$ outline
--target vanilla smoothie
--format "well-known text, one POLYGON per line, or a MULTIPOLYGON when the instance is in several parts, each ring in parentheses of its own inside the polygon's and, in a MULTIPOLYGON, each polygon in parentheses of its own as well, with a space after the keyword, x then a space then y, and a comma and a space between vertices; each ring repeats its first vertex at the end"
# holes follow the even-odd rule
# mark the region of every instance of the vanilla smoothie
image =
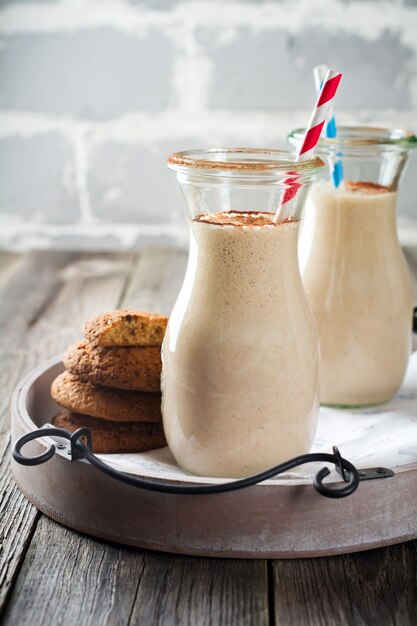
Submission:
POLYGON ((322 181, 312 187, 305 215, 300 244, 301 271, 308 300, 314 315, 318 329, 321 355, 321 402, 325 404, 346 405, 364 405, 381 403, 390 399, 400 387, 407 366, 411 345, 412 296, 408 269, 397 237, 396 224, 396 193, 385 187, 371 183, 361 182, 356 183, 346 182, 336 190, 330 183, 322 181))
POLYGON ((305 297, 299 273, 297 250, 298 220, 274 224, 272 213, 231 211, 197 216, 191 222, 191 247, 186 279, 171 316, 163 345, 163 421, 168 444, 178 463, 183 469, 197 475, 221 477, 241 477, 262 471, 292 457, 309 451, 315 433, 318 409, 318 347, 316 330, 305 297))

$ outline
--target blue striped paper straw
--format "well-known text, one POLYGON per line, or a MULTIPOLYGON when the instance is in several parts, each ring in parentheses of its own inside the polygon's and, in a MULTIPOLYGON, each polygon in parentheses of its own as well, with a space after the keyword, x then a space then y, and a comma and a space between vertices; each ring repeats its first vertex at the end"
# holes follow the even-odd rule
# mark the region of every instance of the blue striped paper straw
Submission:
MULTIPOLYGON (((341 160, 335 162, 332 173, 332 178, 334 186, 337 188, 340 184, 344 177, 343 172, 343 164, 341 160)), ((314 68, 314 75, 316 87, 317 91, 320 91, 321 85, 327 70, 327 65, 321 65, 314 68)), ((326 126, 325 131, 326 137, 331 138, 335 138, 337 135, 337 129, 334 115, 329 115, 330 119, 326 126)))

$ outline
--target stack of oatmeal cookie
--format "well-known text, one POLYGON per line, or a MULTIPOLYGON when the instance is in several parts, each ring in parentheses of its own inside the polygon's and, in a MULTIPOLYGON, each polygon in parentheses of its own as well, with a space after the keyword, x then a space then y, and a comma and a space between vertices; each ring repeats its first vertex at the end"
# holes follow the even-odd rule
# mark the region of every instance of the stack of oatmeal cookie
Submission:
POLYGON ((84 341, 69 347, 62 359, 67 370, 52 381, 51 396, 63 409, 53 420, 53 425, 73 431, 83 426, 92 430, 93 442, 93 451, 104 453, 127 452, 138 452, 166 446, 162 425, 160 384, 161 368, 160 350, 168 319, 166 316, 133 310, 118 310, 95 317, 84 325, 84 341))

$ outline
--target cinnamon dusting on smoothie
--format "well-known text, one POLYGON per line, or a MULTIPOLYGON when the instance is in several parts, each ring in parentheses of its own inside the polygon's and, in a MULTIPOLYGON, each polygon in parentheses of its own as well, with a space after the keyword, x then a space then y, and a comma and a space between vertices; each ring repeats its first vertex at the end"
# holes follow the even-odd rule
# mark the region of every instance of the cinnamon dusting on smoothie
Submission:
POLYGON ((364 182, 356 181, 357 182, 349 181, 345 181, 344 186, 345 190, 351 192, 357 192, 370 195, 375 194, 387 193, 391 192, 391 189, 385 186, 370 182, 362 181, 364 182))
MULTIPOLYGON (((250 211, 246 212, 242 211, 225 211, 212 214, 201 214, 195 217, 192 221, 208 223, 219 226, 243 226, 247 227, 260 226, 278 226, 281 224, 273 222, 273 219, 275 214, 271 212, 266 212, 250 211)), ((299 220, 293 218, 289 218, 283 221, 292 222, 299 220)))

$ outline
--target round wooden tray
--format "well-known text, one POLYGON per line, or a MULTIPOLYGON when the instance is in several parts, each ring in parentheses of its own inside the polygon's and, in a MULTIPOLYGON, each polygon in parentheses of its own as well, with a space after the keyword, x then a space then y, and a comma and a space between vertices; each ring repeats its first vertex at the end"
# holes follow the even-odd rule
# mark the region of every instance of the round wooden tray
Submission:
MULTIPOLYGON (((402 422, 394 401, 384 422, 384 433, 391 419, 392 429, 401 426, 407 449, 399 449, 391 466, 395 473, 391 478, 362 481, 354 495, 339 500, 329 499, 318 494, 312 486, 312 476, 319 467, 307 468, 243 490, 228 493, 205 495, 174 495, 147 491, 123 484, 106 476, 85 461, 71 461, 57 454, 44 465, 29 467, 12 462, 14 476, 21 491, 40 510, 53 519, 74 529, 100 538, 143 548, 193 555, 245 558, 284 558, 313 557, 359 551, 417 538, 417 462, 409 462, 417 448, 417 440, 410 442, 409 432, 416 433, 417 418, 408 417, 402 422)), ((35 369, 16 388, 12 402, 12 440, 49 422, 58 408, 49 393, 50 383, 64 369, 59 357, 35 369)), ((108 455, 101 457, 118 468, 148 477, 162 476, 165 481, 210 483, 216 480, 188 476, 180 471, 169 456, 169 451, 165 450, 140 456, 108 455)), ((335 418, 326 409, 318 433, 331 426, 335 433, 341 432, 335 418)), ((47 441, 39 440, 28 444, 26 454, 40 454, 49 446, 47 441)), ((367 421, 367 445, 372 453, 375 430, 367 421)), ((405 388, 404 402, 417 400, 417 382, 414 396, 405 388)), ((353 413, 352 421, 358 440, 359 416, 353 413)), ((341 445, 343 456, 355 462, 341 445)), ((332 474, 334 483, 341 480, 332 474)), ((372 413, 377 420, 377 410, 372 413)), ((359 469, 366 465, 357 463, 359 469)))

